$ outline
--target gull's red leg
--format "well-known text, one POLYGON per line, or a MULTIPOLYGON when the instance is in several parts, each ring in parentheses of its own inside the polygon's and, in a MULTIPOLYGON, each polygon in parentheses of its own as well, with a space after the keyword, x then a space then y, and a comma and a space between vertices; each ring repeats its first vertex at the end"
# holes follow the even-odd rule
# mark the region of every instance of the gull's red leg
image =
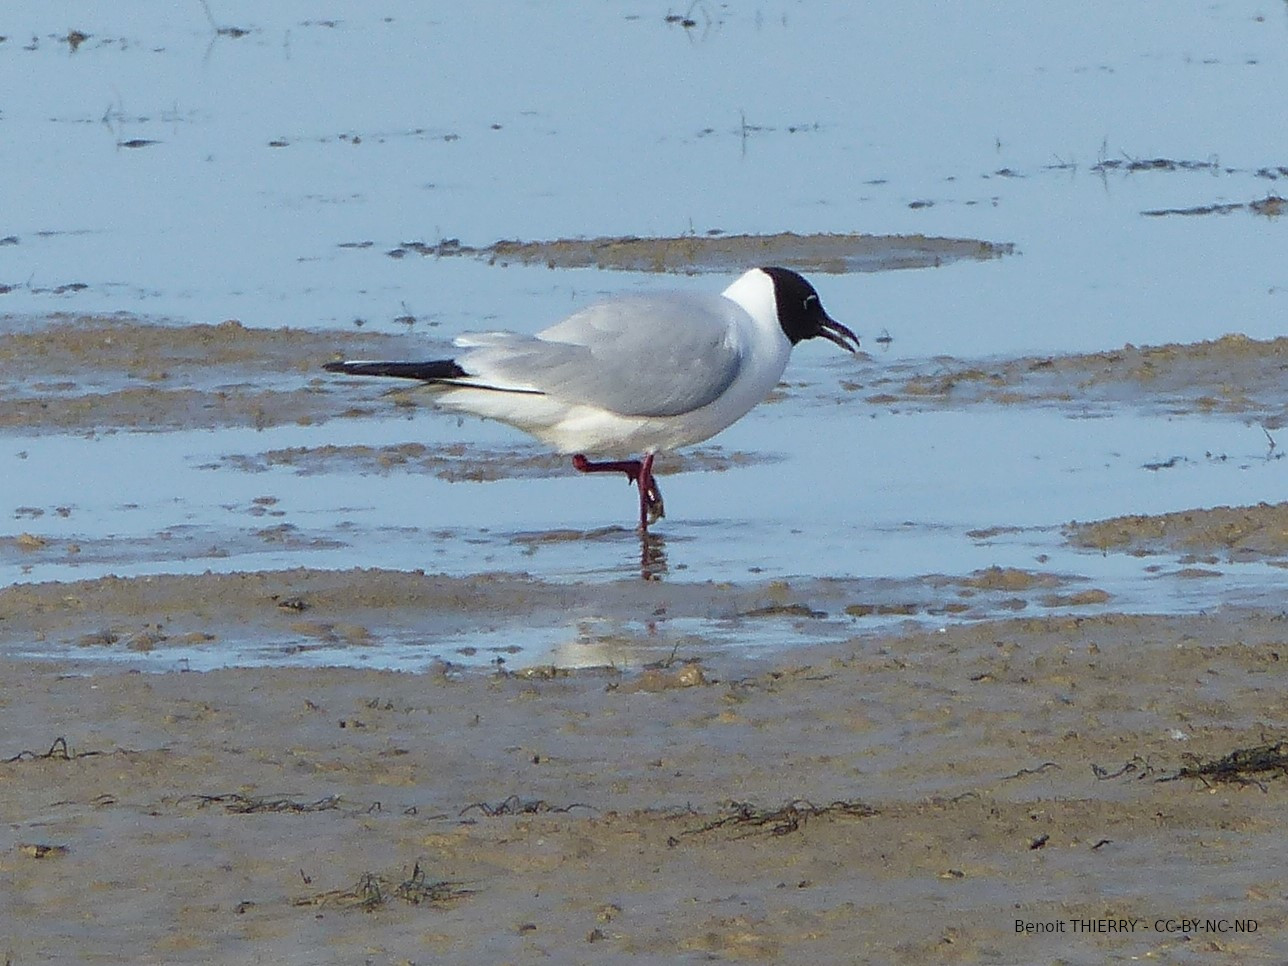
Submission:
POLYGON ((664 517, 664 505, 660 491, 652 472, 654 453, 646 453, 642 462, 637 481, 640 494, 641 512, 640 530, 647 532, 648 524, 664 517))
POLYGON ((608 461, 595 462, 589 460, 582 454, 575 454, 572 459, 574 468, 583 473, 606 472, 623 472, 630 482, 638 486, 640 497, 640 530, 647 533, 648 524, 664 516, 664 508, 660 492, 652 473, 654 454, 650 453, 645 455, 644 460, 608 461))
POLYGON ((572 459, 574 468, 583 473, 606 472, 624 472, 631 483, 638 481, 642 468, 641 462, 637 460, 592 462, 581 454, 575 454, 572 459))

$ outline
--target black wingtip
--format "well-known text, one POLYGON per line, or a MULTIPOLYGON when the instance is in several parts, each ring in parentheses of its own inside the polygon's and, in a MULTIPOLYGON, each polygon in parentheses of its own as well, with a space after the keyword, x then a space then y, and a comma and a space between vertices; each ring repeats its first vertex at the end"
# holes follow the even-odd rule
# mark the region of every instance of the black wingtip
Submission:
POLYGON ((469 375, 453 359, 416 362, 362 361, 338 361, 326 363, 323 368, 329 372, 351 375, 392 377, 433 381, 457 379, 469 375))

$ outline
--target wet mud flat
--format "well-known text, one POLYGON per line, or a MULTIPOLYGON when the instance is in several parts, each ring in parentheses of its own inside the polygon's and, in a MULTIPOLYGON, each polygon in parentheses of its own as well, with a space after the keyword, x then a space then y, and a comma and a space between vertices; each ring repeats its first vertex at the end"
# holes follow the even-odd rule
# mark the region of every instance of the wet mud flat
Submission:
MULTIPOLYGON (((379 446, 358 444, 290 447, 253 454, 227 454, 208 468, 214 469, 231 468, 247 472, 262 472, 277 467, 290 467, 303 476, 349 469, 367 473, 392 471, 425 473, 447 481, 487 481, 500 479, 565 475, 570 471, 570 458, 533 444, 518 444, 500 448, 483 448, 465 442, 437 445, 409 442, 379 446)), ((689 449, 682 453, 668 454, 664 465, 659 466, 657 476, 665 476, 683 472, 722 472, 734 467, 774 461, 774 454, 725 451, 717 445, 689 449)))
POLYGON ((1288 566, 1288 503, 1264 504, 1254 506, 1195 509, 1156 515, 1129 515, 1088 523, 1074 523, 1065 529, 1070 543, 1083 547, 1144 555, 1170 553, 1183 554, 1188 561, 1214 564, 1256 560, 1282 567, 1288 566))
POLYGON ((1286 411, 1283 400, 1288 389, 1288 338, 1261 340, 1229 333, 1217 339, 1195 343, 1124 347, 1102 352, 989 360, 960 360, 947 357, 896 364, 846 382, 842 388, 875 405, 899 408, 990 404, 1057 407, 1081 414, 1107 415, 1123 407, 1169 414, 1226 414, 1255 419, 1271 430, 1284 426, 1286 411))
POLYGON ((429 257, 475 257, 493 264, 536 264, 556 268, 600 268, 655 273, 741 273, 750 265, 779 265, 808 273, 833 274, 939 266, 960 259, 987 260, 1015 254, 1014 244, 920 235, 816 234, 804 235, 788 232, 775 234, 743 235, 712 231, 705 234, 668 237, 625 236, 537 241, 505 240, 477 248, 452 238, 435 243, 407 242, 387 252, 390 257, 401 258, 413 253, 429 257))
POLYGON ((608 669, 536 674, 263 669, 181 674, 84 673, 74 654, 57 663, 0 659, 1 929, 12 962, 400 962, 718 960, 750 962, 1086 962, 1153 957, 1168 962, 1277 962, 1288 956, 1283 827, 1288 818, 1283 735, 1285 626, 1279 613, 1232 611, 1197 617, 1014 618, 801 649, 768 660, 684 656, 627 676, 608 669), (1017 934, 1016 921, 1061 926, 1017 934))
MULTIPOLYGON (((451 354, 450 343, 378 332, 249 328, 232 319, 216 325, 166 325, 126 315, 57 318, 37 329, 0 333, 0 363, 8 363, 0 380, 0 430, 29 433, 129 429, 161 430, 319 423, 329 419, 401 415, 427 403, 421 391, 398 385, 377 393, 368 381, 331 377, 319 371, 324 363, 343 357, 417 358, 451 354)), ((1146 412, 1243 416, 1274 430, 1285 424, 1288 387, 1288 338, 1261 340, 1233 334, 1200 343, 1125 347, 1105 352, 968 361, 949 357, 888 362, 873 354, 859 353, 856 370, 841 381, 840 391, 788 382, 770 397, 770 404, 807 391, 822 392, 851 404, 891 410, 992 405, 1056 407, 1080 414, 1101 415, 1126 407, 1146 412)), ((260 462, 318 462, 299 450, 272 454, 260 462)), ((235 457, 253 469, 251 454, 235 457)), ((350 453, 360 461, 380 454, 350 453)), ((330 452, 320 455, 332 460, 344 453, 330 452)))
MULTIPOLYGON (((1078 576, 996 567, 961 576, 932 575, 910 580, 853 578, 726 582, 627 579, 572 584, 507 573, 455 577, 386 569, 328 570, 303 567, 281 571, 151 575, 17 584, 0 590, 0 653, 73 657, 86 665, 174 670, 244 664, 375 664, 444 672, 489 663, 535 677, 568 667, 594 666, 631 675, 652 662, 682 654, 710 658, 785 636, 803 640, 843 639, 904 620, 982 619, 995 613, 1095 612, 1113 597, 1078 576), (455 643, 485 628, 488 645, 455 643)), ((618 533, 553 532, 519 536, 533 542, 611 539, 618 533)), ((21 551, 34 559, 64 555, 68 548, 53 544, 21 551)), ((107 555, 111 547, 86 547, 76 553, 107 555)))
MULTIPOLYGON (((1080 574, 997 567, 899 582, 850 579, 722 583, 622 579, 575 586, 509 572, 448 578, 411 571, 289 569, 13 584, 0 592, 0 933, 11 961, 552 961, 1089 962, 1145 956, 1173 962, 1281 962, 1288 956, 1285 872, 1284 622, 1279 607, 1166 617, 1112 613, 1114 595, 1080 574), (417 650, 416 673, 343 667, 253 667, 182 673, 190 656, 223 654, 249 639, 274 662, 315 653, 354 666, 394 645, 417 650), (526 661, 528 636, 581 618, 579 660, 526 661), (424 643, 483 626, 500 630, 480 653, 441 652, 424 643), (1214 923, 1211 930, 1168 926, 1189 919, 1214 923)), ((9 434, 188 430, 292 420, 399 417, 407 402, 315 375, 334 354, 392 354, 424 342, 377 334, 158 325, 116 318, 79 320, 0 337, 0 351, 25 362, 0 385, 0 418, 9 434)), ((786 385, 781 396, 827 392, 859 410, 994 405, 1208 413, 1279 426, 1284 385, 1280 343, 1225 340, 1038 360, 867 362, 849 386, 786 385)), ((1064 540, 1088 549, 1220 563, 1284 561, 1283 505, 1269 504, 1067 524, 1064 540)), ((219 469, 454 473, 480 453, 516 477, 567 471, 530 450, 439 449, 401 444, 249 450, 223 457, 219 469)), ((70 555, 107 560, 123 546, 40 537, 43 508, 15 508, 0 554, 39 563, 70 555)), ((264 497, 256 539, 312 547, 264 497)), ((615 530, 515 535, 535 543, 622 538, 615 530)), ((688 468, 723 469, 741 456, 700 452, 688 468)))
POLYGON ((214 324, 170 324, 123 314, 119 316, 58 316, 38 322, 7 319, 0 340, 0 431, 31 433, 110 431, 116 429, 165 430, 317 423, 337 416, 369 413, 362 396, 321 377, 321 365, 336 358, 384 352, 425 353, 425 339, 374 333, 251 328, 233 319, 214 324))

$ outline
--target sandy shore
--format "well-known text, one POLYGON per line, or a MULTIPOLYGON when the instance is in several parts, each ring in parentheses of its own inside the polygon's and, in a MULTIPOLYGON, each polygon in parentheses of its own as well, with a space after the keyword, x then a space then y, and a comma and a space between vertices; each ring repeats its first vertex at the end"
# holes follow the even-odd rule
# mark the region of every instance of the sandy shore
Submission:
POLYGON ((765 664, 729 657, 621 675, 608 671, 499 676, 482 670, 408 674, 333 669, 81 674, 77 665, 4 661, 0 684, 0 799, 5 841, 0 849, 0 936, 9 962, 469 963, 679 961, 822 962, 1281 962, 1288 954, 1283 826, 1288 819, 1277 749, 1235 771, 1199 773, 1204 763, 1273 742, 1284 713, 1284 624, 1278 613, 1231 612, 1199 617, 1022 618, 806 649, 765 664))

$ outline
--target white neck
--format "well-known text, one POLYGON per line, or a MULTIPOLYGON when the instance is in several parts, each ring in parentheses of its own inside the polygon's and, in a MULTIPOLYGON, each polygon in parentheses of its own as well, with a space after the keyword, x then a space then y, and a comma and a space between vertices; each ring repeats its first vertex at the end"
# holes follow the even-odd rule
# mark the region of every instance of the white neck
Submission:
POLYGON ((763 335, 774 341, 781 340, 790 346, 789 341, 779 322, 774 282, 769 275, 758 268, 747 271, 728 287, 722 294, 742 307, 755 322, 763 335))

